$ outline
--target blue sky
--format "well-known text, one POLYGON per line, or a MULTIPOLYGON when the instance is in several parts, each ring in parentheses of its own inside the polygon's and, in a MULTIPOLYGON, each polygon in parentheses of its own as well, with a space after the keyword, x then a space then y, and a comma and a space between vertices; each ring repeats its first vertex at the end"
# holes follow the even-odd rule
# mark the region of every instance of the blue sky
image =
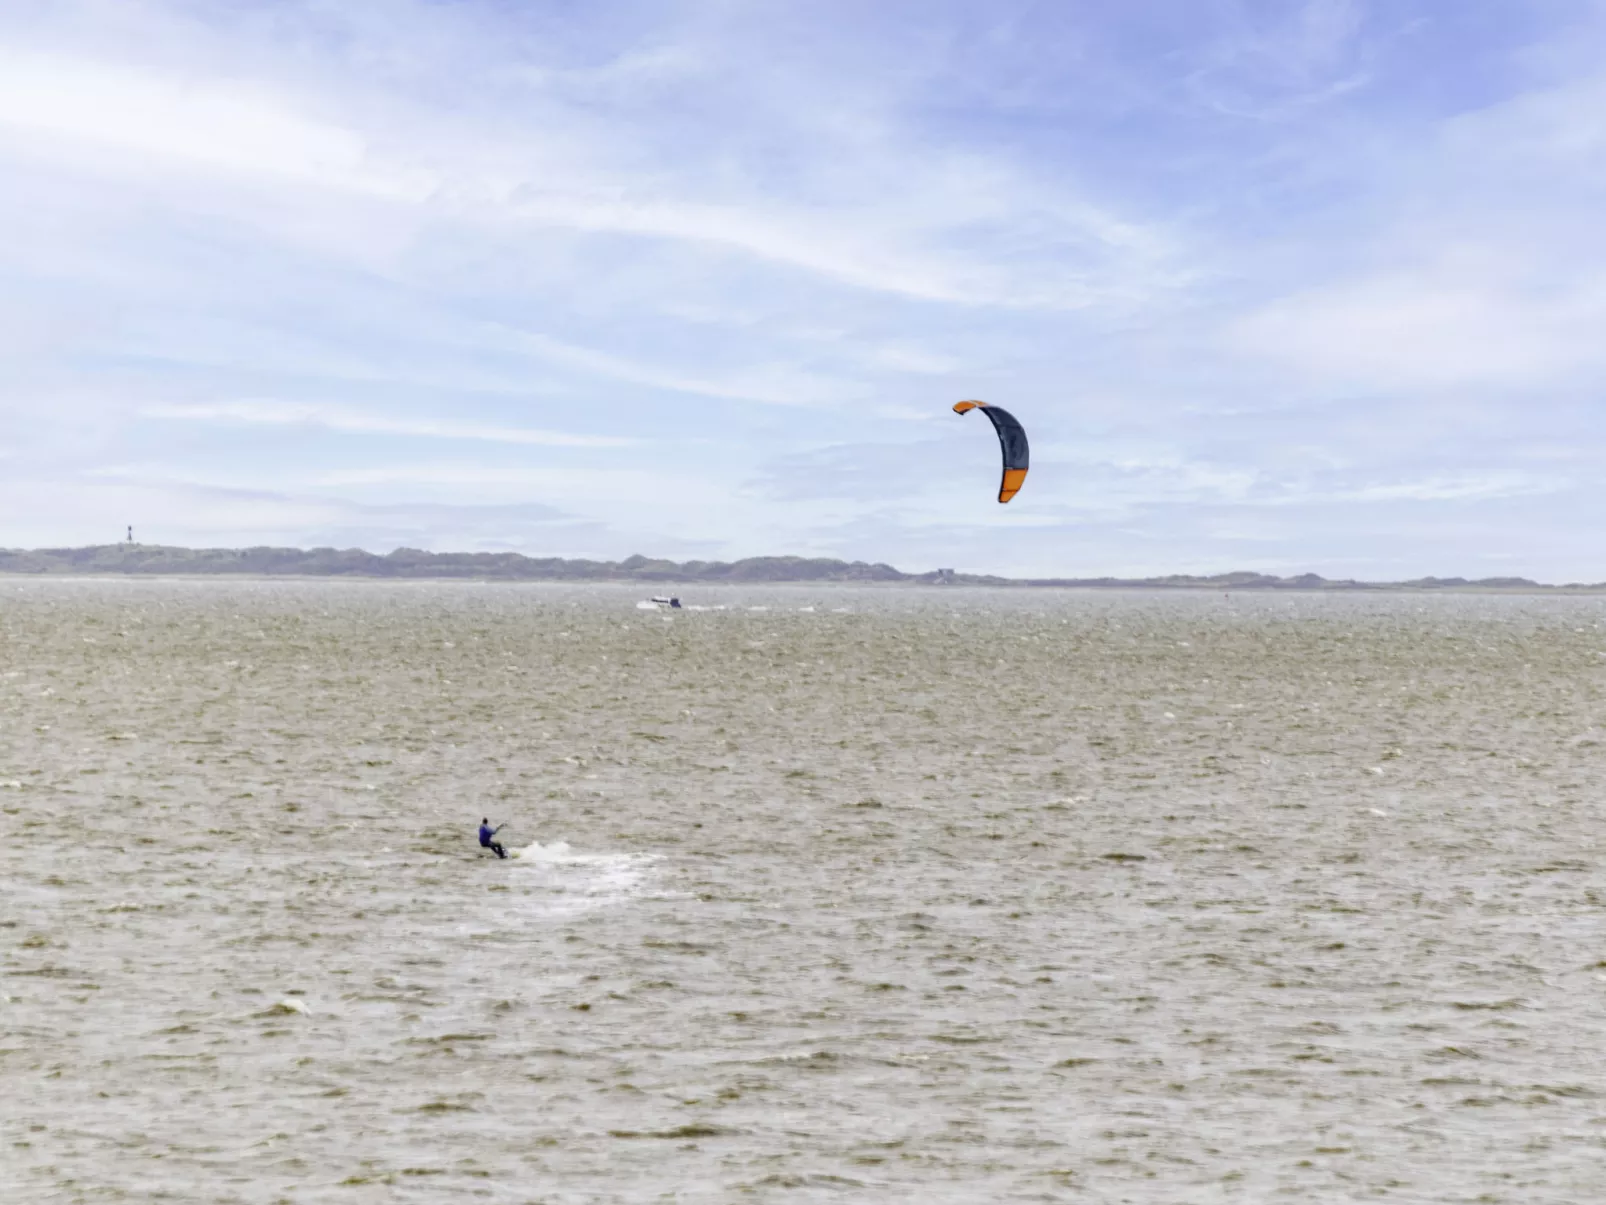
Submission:
POLYGON ((1388 579, 1428 573, 1606 580, 1606 6, 1584 0, 1283 0, 691 3, 8 0, 0 15, 0 546, 108 543, 130 522, 151 543, 512 549, 538 555, 718 557, 791 552, 1021 574, 1130 574, 1246 568, 1388 579), (1033 474, 1014 503, 996 504, 997 448, 985 423, 948 408, 974 396, 1010 407, 1033 435, 1033 474))

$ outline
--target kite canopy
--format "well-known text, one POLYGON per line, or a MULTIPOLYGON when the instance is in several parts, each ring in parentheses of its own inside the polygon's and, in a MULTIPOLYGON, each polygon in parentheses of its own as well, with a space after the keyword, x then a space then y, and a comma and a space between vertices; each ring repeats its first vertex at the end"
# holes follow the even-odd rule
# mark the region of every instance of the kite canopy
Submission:
POLYGON ((955 412, 962 415, 974 409, 980 409, 991 420, 999 439, 1002 454, 1003 472, 998 499, 999 503, 1007 503, 1019 491, 1025 480, 1029 465, 1029 449, 1027 437, 1023 427, 1008 411, 981 401, 968 400, 956 403, 953 408, 955 412))

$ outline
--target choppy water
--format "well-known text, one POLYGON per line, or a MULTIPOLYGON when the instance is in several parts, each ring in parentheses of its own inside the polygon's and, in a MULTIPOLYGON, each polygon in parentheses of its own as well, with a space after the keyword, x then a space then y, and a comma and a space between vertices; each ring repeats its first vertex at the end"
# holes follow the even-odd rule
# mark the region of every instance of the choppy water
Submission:
POLYGON ((1601 797, 1606 708, 1606 599, 1448 596, 1246 596, 779 588, 685 591, 688 602, 726 610, 643 613, 631 588, 291 582, 0 581, 0 1200, 24 1202, 717 1202, 1252 1201, 1585 1202, 1606 1199, 1606 898, 1601 797), (488 813, 523 856, 501 863, 480 853, 472 830, 488 813))

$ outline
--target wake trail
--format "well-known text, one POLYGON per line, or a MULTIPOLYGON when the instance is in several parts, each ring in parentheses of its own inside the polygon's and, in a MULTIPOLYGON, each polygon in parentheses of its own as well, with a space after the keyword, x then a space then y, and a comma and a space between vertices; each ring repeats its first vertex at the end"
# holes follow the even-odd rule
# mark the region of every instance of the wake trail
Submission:
POLYGON ((518 869, 538 876, 529 898, 536 911, 548 917, 568 917, 648 896, 656 875, 653 868, 662 856, 642 853, 578 852, 566 842, 557 841, 544 845, 537 842, 508 851, 518 869))

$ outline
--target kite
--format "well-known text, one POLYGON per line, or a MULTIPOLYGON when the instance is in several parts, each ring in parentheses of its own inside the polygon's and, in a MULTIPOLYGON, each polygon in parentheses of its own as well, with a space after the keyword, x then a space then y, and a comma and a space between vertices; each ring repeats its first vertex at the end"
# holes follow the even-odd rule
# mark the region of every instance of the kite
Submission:
POLYGON ((981 401, 969 400, 956 403, 953 408, 955 412, 962 415, 974 409, 980 409, 991 420, 999 439, 1002 454, 1003 472, 998 498, 999 503, 1008 503, 1023 486, 1029 466, 1029 449, 1027 437, 1023 427, 1008 411, 981 401))

